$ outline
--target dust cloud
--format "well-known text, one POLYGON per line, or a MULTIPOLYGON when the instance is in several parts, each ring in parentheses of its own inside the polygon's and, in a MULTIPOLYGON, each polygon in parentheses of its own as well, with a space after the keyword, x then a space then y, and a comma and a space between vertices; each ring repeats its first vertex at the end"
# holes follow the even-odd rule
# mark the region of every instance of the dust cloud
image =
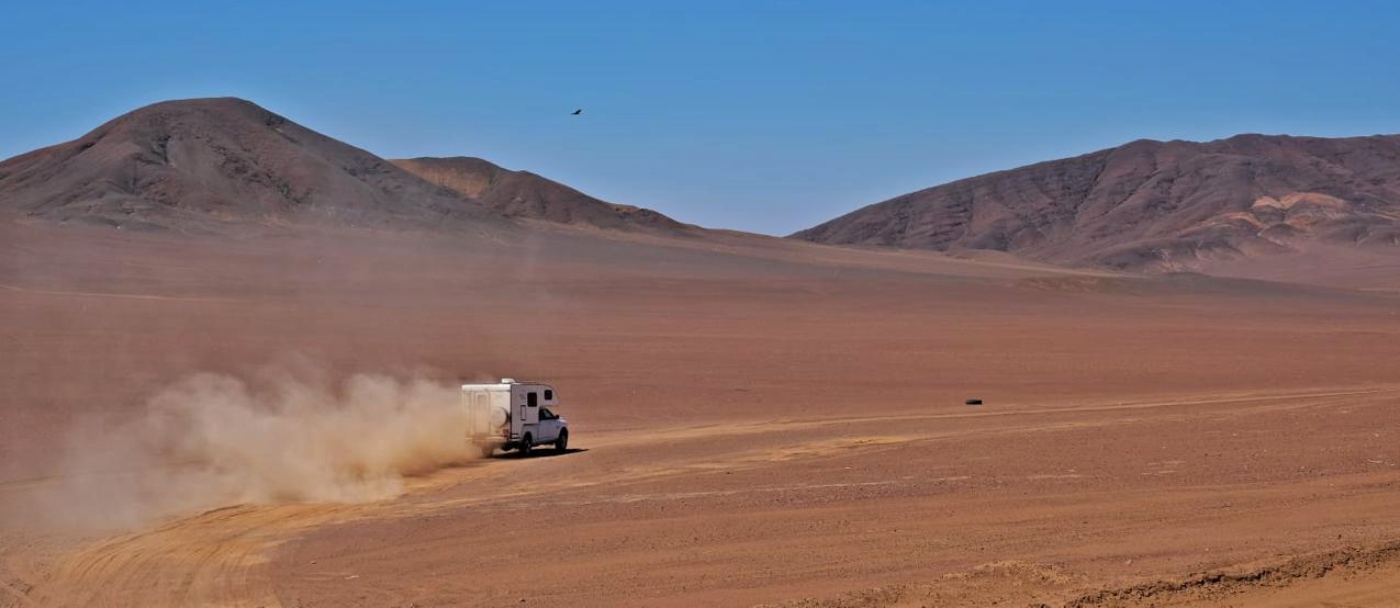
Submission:
POLYGON ((334 382, 324 372, 308 371, 293 373, 267 371, 249 380, 218 374, 198 374, 176 382, 149 400, 139 415, 119 421, 91 421, 71 434, 62 474, 51 488, 39 494, 38 514, 64 528, 118 528, 140 525, 158 518, 229 505, 307 502, 360 502, 393 497, 402 491, 405 477, 424 474, 472 458, 464 437, 465 419, 457 409, 458 387, 424 379, 362 373, 334 382))

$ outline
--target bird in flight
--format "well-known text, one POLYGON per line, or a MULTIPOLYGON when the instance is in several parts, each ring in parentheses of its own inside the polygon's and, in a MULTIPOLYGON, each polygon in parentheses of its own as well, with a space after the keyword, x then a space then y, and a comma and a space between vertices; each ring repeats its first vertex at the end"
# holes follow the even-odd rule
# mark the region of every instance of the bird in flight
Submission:
POLYGON ((573 114, 571 115, 579 115, 582 113, 582 109, 577 109, 571 113, 573 114))

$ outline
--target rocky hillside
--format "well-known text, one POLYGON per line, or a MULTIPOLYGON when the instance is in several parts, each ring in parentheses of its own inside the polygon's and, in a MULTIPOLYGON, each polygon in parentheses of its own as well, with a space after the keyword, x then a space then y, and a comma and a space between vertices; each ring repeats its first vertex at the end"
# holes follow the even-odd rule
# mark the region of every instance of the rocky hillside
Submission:
POLYGON ((1281 136, 1243 135, 1207 143, 1140 141, 1082 156, 984 175, 922 190, 869 206, 791 236, 809 241, 943 250, 990 249, 1055 263, 1130 268, 1191 268, 1195 261, 1290 252, 1317 242, 1354 247, 1392 247, 1400 243, 1400 135, 1334 139, 1281 136))

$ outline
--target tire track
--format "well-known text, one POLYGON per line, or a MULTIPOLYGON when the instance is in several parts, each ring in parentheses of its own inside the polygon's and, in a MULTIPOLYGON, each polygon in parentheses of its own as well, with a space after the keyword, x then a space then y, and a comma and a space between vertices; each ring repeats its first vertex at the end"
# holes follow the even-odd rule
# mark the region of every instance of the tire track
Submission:
POLYGON ((172 522, 148 531, 119 536, 81 547, 60 559, 33 595, 36 605, 51 607, 106 606, 114 608, 204 606, 223 606, 241 608, 281 606, 271 589, 264 555, 294 531, 330 521, 347 507, 291 505, 271 507, 239 507, 209 512, 199 516, 172 522))
POLYGON ((235 303, 243 301, 232 298, 171 296, 162 295, 122 293, 55 290, 25 288, 13 285, 0 283, 0 290, 14 293, 68 297, 99 298, 129 299, 140 300, 178 302, 213 303, 235 303))

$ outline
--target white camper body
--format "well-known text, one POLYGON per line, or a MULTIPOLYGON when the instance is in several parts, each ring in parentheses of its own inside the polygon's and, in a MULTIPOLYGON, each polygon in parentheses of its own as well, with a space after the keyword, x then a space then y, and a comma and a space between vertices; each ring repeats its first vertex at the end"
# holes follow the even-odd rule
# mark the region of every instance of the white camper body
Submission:
POLYGON ((560 451, 567 449, 568 436, 567 421, 551 410, 558 405, 557 394, 551 385, 532 382, 517 382, 508 378, 493 384, 462 384, 461 404, 467 416, 467 439, 487 457, 497 448, 528 453, 534 446, 550 444, 560 451))

